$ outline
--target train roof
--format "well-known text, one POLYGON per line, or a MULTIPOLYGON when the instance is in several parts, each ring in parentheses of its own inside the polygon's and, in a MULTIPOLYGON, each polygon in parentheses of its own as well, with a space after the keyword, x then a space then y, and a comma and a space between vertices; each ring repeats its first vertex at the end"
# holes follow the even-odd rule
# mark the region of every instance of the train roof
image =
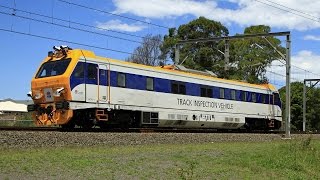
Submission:
POLYGON ((158 66, 152 66, 140 64, 109 58, 104 57, 100 56, 96 56, 94 52, 86 50, 79 49, 75 49, 71 51, 80 55, 80 56, 84 56, 87 58, 99 59, 104 60, 111 62, 115 64, 127 65, 139 68, 154 70, 165 72, 169 72, 175 74, 183 75, 191 77, 199 78, 208 80, 212 80, 218 82, 244 86, 256 88, 261 89, 268 89, 273 91, 277 91, 277 90, 274 85, 270 84, 254 84, 246 82, 236 80, 232 80, 220 78, 208 75, 199 74, 191 72, 182 71, 175 68, 174 65, 158 66))

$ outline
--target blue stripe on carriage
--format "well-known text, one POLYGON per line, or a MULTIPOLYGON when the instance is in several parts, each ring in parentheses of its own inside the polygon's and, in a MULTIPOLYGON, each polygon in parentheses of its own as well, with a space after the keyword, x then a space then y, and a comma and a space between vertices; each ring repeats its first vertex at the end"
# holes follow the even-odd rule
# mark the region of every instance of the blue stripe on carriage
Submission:
MULTIPOLYGON (((140 75, 128 73, 121 73, 125 74, 126 80, 126 84, 125 88, 141 90, 146 90, 146 82, 147 76, 140 75)), ((80 84, 90 84, 97 85, 97 79, 88 79, 88 72, 87 67, 89 63, 87 65, 83 62, 79 62, 76 67, 80 66, 84 66, 84 77, 80 78, 75 76, 75 72, 73 72, 70 78, 70 83, 71 89, 80 84)), ((157 92, 167 93, 171 93, 171 80, 157 77, 154 77, 154 91, 157 92)), ((241 93, 246 93, 246 97, 245 102, 252 102, 252 96, 253 92, 231 89, 227 88, 223 88, 224 90, 224 99, 233 100, 231 96, 231 91, 235 90, 235 95, 236 97, 234 101, 242 101, 241 93)), ((200 96, 201 92, 200 91, 201 84, 197 84, 188 82, 183 82, 186 87, 186 95, 193 96, 200 96)), ((272 100, 274 95, 271 95, 259 93, 255 93, 256 95, 256 103, 263 103, 263 95, 265 100, 264 104, 269 104, 272 100)), ((99 84, 105 86, 108 84, 108 74, 107 70, 99 69, 99 73, 100 75, 99 80, 99 84)), ((110 85, 113 87, 117 87, 117 75, 120 72, 110 71, 110 85)), ((220 87, 210 86, 204 85, 208 88, 212 88, 212 97, 218 99, 220 98, 220 87)), ((275 105, 281 106, 281 102, 277 94, 275 105)))

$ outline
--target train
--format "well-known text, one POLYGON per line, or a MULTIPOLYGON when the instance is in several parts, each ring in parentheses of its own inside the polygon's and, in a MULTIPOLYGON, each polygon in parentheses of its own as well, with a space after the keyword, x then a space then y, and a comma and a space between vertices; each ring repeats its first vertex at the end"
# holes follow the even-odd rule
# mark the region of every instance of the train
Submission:
POLYGON ((254 130, 258 129, 271 130, 280 129, 282 122, 281 100, 277 89, 271 84, 252 84, 245 82, 218 78, 212 71, 198 71, 187 68, 181 65, 174 65, 150 66, 98 56, 91 51, 80 49, 73 49, 67 46, 54 46, 54 51, 49 51, 31 81, 31 90, 27 95, 33 99, 33 104, 28 105, 28 110, 32 115, 35 124, 39 126, 49 126, 58 125, 69 130, 77 126, 88 130, 93 127, 108 128, 118 127, 123 128, 138 128, 142 127, 163 128, 224 129, 243 129, 254 130))

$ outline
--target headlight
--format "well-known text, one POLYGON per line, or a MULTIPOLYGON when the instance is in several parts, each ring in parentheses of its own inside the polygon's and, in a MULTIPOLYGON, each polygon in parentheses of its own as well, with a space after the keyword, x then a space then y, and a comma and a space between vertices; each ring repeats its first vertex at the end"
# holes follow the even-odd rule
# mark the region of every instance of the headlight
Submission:
POLYGON ((62 93, 64 92, 64 87, 63 87, 56 89, 56 90, 53 95, 56 97, 59 97, 61 94, 62 93))
POLYGON ((32 98, 32 91, 29 91, 27 94, 27 96, 32 98))
POLYGON ((44 95, 40 92, 35 92, 35 95, 32 97, 35 99, 39 99, 44 95))

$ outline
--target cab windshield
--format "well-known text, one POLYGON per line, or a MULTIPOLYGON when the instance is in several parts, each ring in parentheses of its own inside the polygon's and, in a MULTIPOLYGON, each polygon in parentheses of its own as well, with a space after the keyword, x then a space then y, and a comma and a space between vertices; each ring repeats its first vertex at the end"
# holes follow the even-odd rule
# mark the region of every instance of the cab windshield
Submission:
POLYGON ((42 65, 39 70, 36 76, 36 78, 41 78, 55 76, 63 74, 66 70, 71 60, 72 59, 61 59, 63 60, 49 61, 43 64, 42 65))

